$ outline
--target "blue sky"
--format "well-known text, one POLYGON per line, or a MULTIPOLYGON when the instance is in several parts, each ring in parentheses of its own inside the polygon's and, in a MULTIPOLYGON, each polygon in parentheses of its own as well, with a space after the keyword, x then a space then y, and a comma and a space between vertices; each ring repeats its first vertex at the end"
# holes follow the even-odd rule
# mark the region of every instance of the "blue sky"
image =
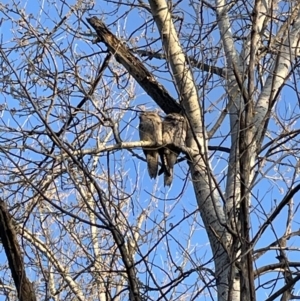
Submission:
MULTIPOLYGON (((110 168, 115 174, 125 170, 124 182, 127 186, 123 189, 130 195, 137 177, 135 173, 142 177, 131 200, 135 205, 130 216, 130 223, 134 224, 139 213, 146 208, 151 208, 152 212, 145 226, 146 229, 156 228, 159 222, 168 230, 179 221, 197 208, 193 190, 190 182, 185 186, 184 180, 188 170, 187 164, 184 162, 175 167, 176 175, 171 189, 164 189, 162 177, 154 181, 150 181, 146 169, 146 164, 125 150, 114 153, 114 161, 110 161, 110 168), (166 215, 168 216, 166 223, 161 222, 166 215)), ((178 264, 184 260, 182 255, 188 247, 191 251, 191 256, 193 263, 206 262, 212 259, 206 233, 198 213, 181 223, 171 231, 168 237, 169 246, 166 239, 159 247, 157 252, 153 252, 149 258, 159 266, 165 266, 169 247, 178 264), (187 240, 191 222, 194 222, 194 233, 190 241, 187 240), (175 239, 180 239, 183 246, 179 246, 175 239)), ((157 32, 134 31, 145 22, 145 15, 134 10, 124 17, 123 13, 128 10, 128 6, 115 12, 115 7, 105 2, 97 2, 94 8, 90 13, 103 17, 112 32, 117 34, 132 47, 144 45, 159 33, 157 32), (104 16, 100 12, 111 13, 104 16), (116 25, 110 25, 118 19, 116 25)), ((274 180, 262 176, 259 182, 253 191, 253 205, 254 211, 252 216, 253 235, 272 209, 283 197, 289 184, 289 178, 293 172, 292 168, 296 163, 293 157, 288 156, 283 161, 292 167, 285 166, 285 181, 278 176, 278 171, 269 170, 268 175, 274 175, 274 180)), ((205 123, 209 127, 215 122, 227 99, 223 86, 224 82, 214 75, 205 87, 205 96, 202 97, 203 90, 199 88, 199 93, 206 107, 211 109, 205 114, 205 123)), ((0 104, 5 104, 7 109, 2 112, 1 125, 30 129, 39 123, 37 115, 27 116, 21 116, 24 111, 19 100, 11 98, 8 94, 2 93, 0 97, 0 104), (11 109, 17 109, 16 114, 11 109)), ((68 48, 72 40, 67 32, 60 31, 55 40, 60 47, 70 54, 87 55, 106 48, 103 44, 91 45, 89 35, 85 40, 79 38, 71 45, 75 48, 68 48)), ((25 12, 39 18, 42 25, 41 32, 47 28, 50 32, 59 19, 55 6, 45 6, 43 12, 40 11, 39 2, 29 2, 24 5, 25 12)), ((195 46, 187 39, 183 44, 191 47, 189 54, 194 55, 204 62, 209 62, 214 59, 214 52, 210 53, 209 48, 214 45, 215 52, 219 43, 219 37, 216 29, 207 41, 195 46), (203 58, 204 53, 207 57, 203 58)), ((290 88, 285 88, 276 107, 276 112, 281 115, 282 123, 284 114, 290 114, 295 107, 295 114, 299 115, 298 103, 295 91, 290 88)), ((137 131, 138 119, 131 110, 122 117, 121 127, 125 127, 121 137, 125 140, 134 140, 138 139, 137 131)), ((116 114, 120 113, 114 101, 118 100, 122 105, 130 98, 129 93, 115 84, 112 89, 115 93, 107 99, 98 98, 99 107, 106 100, 106 107, 116 114)), ((212 159, 212 167, 218 181, 221 181, 221 189, 224 189, 227 163, 227 153, 216 152, 212 159)), ((134 100, 129 103, 132 110, 137 110, 142 103, 148 109, 158 108, 153 101, 137 86, 134 100)), ((220 145, 230 147, 228 118, 226 118, 221 128, 211 140, 209 145, 220 145)), ((9 47, 13 43, 6 43, 13 35, 17 37, 23 34, 16 26, 7 21, 0 27, 3 43, 2 48, 9 47)), ((166 67, 164 65, 154 73, 168 90, 171 95, 176 99, 176 91, 166 67)), ((31 90, 32 95, 41 101, 44 113, 51 100, 51 89, 47 88, 42 83, 39 88, 31 90)), ((28 58, 16 50, 10 54, 10 58, 14 63, 21 77, 26 76, 26 70, 21 68, 28 58)), ((192 7, 182 2, 180 15, 184 16, 185 26, 192 26, 196 19, 190 13, 192 7)), ((100 64, 102 55, 92 57, 94 65, 91 72, 88 64, 81 69, 81 76, 87 78, 95 74, 96 66, 100 64)), ((266 231, 255 248, 261 248, 278 239, 271 229, 266 231)), ((284 230, 286 209, 273 223, 277 235, 280 236, 284 230)), ((274 251, 264 255, 258 262, 261 265, 276 261, 274 251)), ((274 138, 280 131, 281 124, 271 119, 270 126, 270 134, 274 138)), ((82 94, 74 92, 71 97, 65 101, 75 107, 82 98, 82 94)), ((207 74, 195 69, 194 77, 200 86, 206 78, 207 74)), ((64 71, 68 70, 69 65, 56 56, 56 61, 59 70, 64 71)), ((145 62, 150 67, 161 67, 162 61, 155 59, 145 62)), ((107 171, 107 157, 100 158, 99 170, 107 171)), ((209 11, 205 11, 203 20, 208 24, 215 19, 209 11)), ((52 129, 58 130, 62 124, 53 119, 52 129)), ((76 18, 72 16, 67 23, 77 28, 76 18)), ((66 82, 62 80, 61 87, 66 83, 74 81, 69 72, 66 82)), ((291 260, 297 260, 298 251, 290 252, 291 260)), ((217 62, 218 66, 223 67, 224 58, 221 54, 217 62)), ((94 147, 96 140, 94 136, 86 147, 94 147)), ((289 244, 297 246, 299 238, 292 238, 289 244)), ((295 230, 300 226, 296 222, 300 217, 297 211, 295 218, 295 230)), ((39 155, 28 151, 26 156, 33 158, 39 155)), ((194 30, 193 26, 187 29, 183 27, 187 34, 194 30)), ((263 298, 265 292, 262 288, 257 294, 263 298)), ((38 23, 29 17, 29 21, 38 28, 38 23)), ((29 59, 35 59, 37 53, 31 52, 29 59)), ((17 15, 9 12, 10 18, 18 19, 17 15)), ((62 16, 66 14, 69 10, 64 6, 62 16)), ((90 117, 89 121, 96 123, 98 119, 90 117)), ((6 137, 19 135, 17 131, 13 134, 9 133, 6 137)), ((71 141, 75 136, 70 133, 67 138, 71 141)), ((70 197, 70 203, 76 199, 75 194, 70 197)), ((138 149, 133 151, 142 156, 142 151, 138 149)), ((81 30, 87 32, 87 28, 83 24, 81 30)), ((203 26, 203 31, 208 30, 209 26, 203 26)), ((54 63, 50 61, 49 65, 54 69, 54 63)), ((195 280, 194 275, 189 278, 191 282, 195 280)), ((160 43, 156 42, 157 48, 160 49, 160 43)), ((84 19, 90 15, 86 11, 84 19)), ((93 109, 89 103, 86 108, 93 109)), ((293 126, 298 127, 298 120, 293 126)), ((59 112, 64 115, 64 109, 59 112)), ((141 250, 146 252, 146 246, 141 250)), ((236 20, 236 27, 240 21, 236 20)), ((210 262, 209 267, 214 267, 210 262)), ((160 275, 159 269, 155 270, 160 275)), ((295 207, 298 205, 295 199, 295 207)), ((265 166, 266 171, 269 165, 265 166)))

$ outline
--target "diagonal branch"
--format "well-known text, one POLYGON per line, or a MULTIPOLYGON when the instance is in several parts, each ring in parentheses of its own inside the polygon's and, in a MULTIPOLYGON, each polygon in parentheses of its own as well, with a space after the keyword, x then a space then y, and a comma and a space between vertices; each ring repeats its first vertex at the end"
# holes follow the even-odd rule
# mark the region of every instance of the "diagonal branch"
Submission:
POLYGON ((166 114, 173 113, 173 112, 180 113, 182 109, 180 105, 170 96, 168 92, 155 78, 145 67, 142 63, 138 58, 134 56, 127 46, 122 43, 119 39, 112 34, 103 22, 96 17, 92 17, 87 19, 90 25, 96 30, 98 37, 97 42, 101 41, 106 45, 111 53, 115 56, 116 60, 124 66, 127 70, 136 80, 140 85, 146 92, 157 104, 166 114))
POLYGON ((8 261, 12 276, 14 280, 19 300, 22 301, 36 301, 35 292, 31 282, 29 280, 26 275, 23 258, 19 244, 18 244, 16 232, 13 223, 12 217, 8 211, 5 203, 0 199, 0 235, 1 239, 8 261))
POLYGON ((288 203, 300 189, 300 184, 297 185, 288 191, 288 192, 273 212, 260 228, 259 230, 253 238, 251 242, 252 245, 255 245, 258 240, 267 228, 268 226, 272 224, 273 221, 278 215, 282 210, 284 206, 288 204, 288 203))

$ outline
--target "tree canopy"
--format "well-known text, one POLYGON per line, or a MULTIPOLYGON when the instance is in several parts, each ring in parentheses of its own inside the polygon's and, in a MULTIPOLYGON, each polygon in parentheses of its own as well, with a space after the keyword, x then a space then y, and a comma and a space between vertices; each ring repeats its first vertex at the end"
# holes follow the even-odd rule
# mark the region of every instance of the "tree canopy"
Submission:
POLYGON ((157 300, 286 300, 299 299, 299 201, 299 107, 300 3, 294 0, 216 1, 115 0, 99 1, 13 1, 0 3, 1 28, 0 125, 0 236, 1 240, 0 293, 4 300, 128 300, 132 301, 157 300), (153 110, 163 118, 170 113, 182 114, 187 123, 187 139, 179 146, 181 153, 174 167, 174 178, 171 187, 164 187, 163 176, 150 180, 142 148, 162 149, 138 138, 139 114, 153 110))

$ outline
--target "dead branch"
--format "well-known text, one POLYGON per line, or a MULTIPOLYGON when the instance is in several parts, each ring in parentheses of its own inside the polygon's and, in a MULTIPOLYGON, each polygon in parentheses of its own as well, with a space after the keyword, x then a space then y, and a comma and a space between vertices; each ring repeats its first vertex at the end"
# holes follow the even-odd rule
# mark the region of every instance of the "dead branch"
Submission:
POLYGON ((104 43, 112 54, 114 55, 117 61, 125 67, 132 77, 133 76, 140 85, 146 92, 157 104, 166 114, 173 113, 180 113, 182 109, 178 102, 170 96, 168 92, 155 78, 145 67, 141 61, 136 57, 132 53, 127 46, 114 35, 112 34, 103 22, 96 17, 87 18, 87 20, 92 27, 96 30, 98 36, 98 40, 96 42, 100 41, 104 43))

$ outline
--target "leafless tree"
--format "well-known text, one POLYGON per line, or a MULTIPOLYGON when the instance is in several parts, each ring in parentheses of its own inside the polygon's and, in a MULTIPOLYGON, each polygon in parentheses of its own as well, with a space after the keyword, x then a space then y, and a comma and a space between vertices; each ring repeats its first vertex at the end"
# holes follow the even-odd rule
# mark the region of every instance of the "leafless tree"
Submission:
POLYGON ((279 300, 299 299, 299 201, 299 108, 300 2, 295 0, 213 1, 120 0, 94 1, 12 1, 0 4, 1 21, 0 128, 0 236, 1 240, 0 293, 8 300, 99 300, 103 301, 122 300, 138 301, 151 300, 279 300), (138 126, 140 112, 157 111, 162 118, 171 113, 179 113, 189 122, 186 143, 179 148, 180 155, 174 167, 172 186, 164 188, 163 176, 150 180, 142 149, 158 149, 150 141, 139 141, 138 126))

